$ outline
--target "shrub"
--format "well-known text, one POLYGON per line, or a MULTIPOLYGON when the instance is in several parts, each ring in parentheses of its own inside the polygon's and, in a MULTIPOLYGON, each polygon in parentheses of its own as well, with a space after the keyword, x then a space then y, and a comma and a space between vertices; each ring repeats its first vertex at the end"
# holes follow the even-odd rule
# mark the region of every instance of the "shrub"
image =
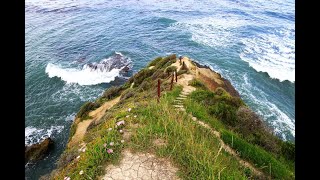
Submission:
POLYGON ((135 95, 133 94, 135 94, 133 89, 127 89, 127 90, 123 92, 122 96, 120 97, 120 101, 127 99, 133 96, 135 95))
POLYGON ((149 77, 148 79, 144 80, 139 86, 138 88, 140 92, 143 91, 145 91, 151 88, 152 86, 152 82, 149 77))
POLYGON ((216 94, 210 91, 204 90, 197 90, 193 92, 192 92, 190 97, 194 100, 203 104, 203 105, 207 105, 209 104, 205 101, 207 100, 212 100, 215 95, 216 94))
POLYGON ((176 60, 176 54, 172 54, 168 56, 167 57, 171 60, 176 60))
POLYGON ((177 69, 177 67, 175 66, 170 66, 166 68, 165 71, 167 73, 175 72, 177 69))
POLYGON ((194 87, 197 87, 202 89, 206 89, 206 86, 201 82, 195 79, 192 79, 191 82, 190 80, 188 84, 194 87))
POLYGON ((93 102, 87 102, 83 105, 82 105, 79 111, 76 116, 77 117, 81 119, 82 120, 83 120, 87 118, 89 118, 89 116, 88 116, 90 111, 95 109, 99 107, 99 105, 93 102))
POLYGON ((220 96, 225 95, 228 93, 225 91, 226 90, 221 87, 219 87, 215 89, 215 94, 219 95, 220 96))
POLYGON ((154 67, 153 69, 143 69, 138 72, 138 73, 133 76, 134 82, 134 87, 136 87, 140 85, 145 79, 151 76, 152 76, 155 71, 154 67))
POLYGON ((155 80, 159 78, 162 79, 166 78, 168 75, 163 71, 165 70, 159 69, 157 70, 156 71, 151 77, 152 80, 155 80))
POLYGON ((278 153, 280 148, 278 144, 279 140, 277 137, 273 136, 271 132, 263 122, 259 116, 250 109, 246 107, 243 106, 238 109, 236 114, 237 116, 238 122, 236 126, 236 131, 243 135, 249 142, 253 143, 262 147, 267 150, 277 154, 278 153))
POLYGON ((282 156, 286 158, 288 160, 295 162, 295 144, 294 144, 290 142, 282 142, 281 148, 281 152, 282 156))
POLYGON ((63 152, 63 153, 60 157, 56 164, 58 168, 62 168, 69 164, 70 164, 70 162, 78 156, 79 152, 78 153, 77 148, 71 148, 73 149, 69 149, 63 152))
POLYGON ((69 137, 68 141, 69 143, 75 133, 77 128, 77 124, 74 122, 73 122, 70 129, 69 133, 69 137))
POLYGON ((149 63, 147 67, 154 66, 161 60, 162 60, 162 57, 158 57, 156 58, 149 63))
POLYGON ((164 69, 171 66, 174 62, 176 60, 170 60, 168 61, 160 68, 164 69))
POLYGON ((122 89, 120 86, 113 86, 109 88, 103 93, 102 97, 107 99, 108 100, 113 99, 115 97, 119 96, 122 89))
POLYGON ((165 68, 171 65, 176 59, 176 55, 174 54, 172 55, 170 55, 158 61, 156 65, 155 66, 156 70, 157 69, 165 68))
POLYGON ((217 102, 219 103, 215 103, 212 107, 211 105, 208 110, 209 110, 209 114, 216 116, 219 119, 226 124, 231 126, 235 126, 237 123, 236 112, 236 108, 227 104, 223 102, 217 102))
POLYGON ((217 102, 223 102, 227 104, 236 108, 240 108, 238 107, 243 106, 246 104, 241 100, 242 99, 238 97, 234 97, 232 96, 222 88, 220 88, 220 87, 216 89, 215 94, 218 95, 214 97, 214 101, 217 102))

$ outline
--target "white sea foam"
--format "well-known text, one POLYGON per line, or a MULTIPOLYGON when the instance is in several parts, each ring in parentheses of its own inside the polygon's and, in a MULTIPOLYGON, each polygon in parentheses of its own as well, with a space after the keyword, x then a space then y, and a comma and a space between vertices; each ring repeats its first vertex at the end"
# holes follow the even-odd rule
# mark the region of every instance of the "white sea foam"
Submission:
POLYGON ((72 113, 72 114, 66 116, 65 121, 74 121, 75 119, 76 113, 72 113))
POLYGON ((63 68, 58 65, 53 64, 49 63, 46 68, 45 72, 48 73, 49 78, 55 77, 59 77, 64 81, 68 83, 77 83, 80 85, 93 85, 103 83, 107 83, 112 81, 115 80, 115 77, 119 76, 120 70, 122 69, 112 69, 112 70, 108 72, 104 71, 93 71, 92 69, 88 68, 79 69, 73 68, 63 68))
POLYGON ((295 119, 291 118, 280 109, 275 103, 271 102, 268 99, 266 94, 255 86, 253 86, 249 79, 247 74, 244 74, 243 78, 244 82, 243 84, 239 85, 239 89, 241 94, 243 94, 244 98, 248 99, 252 102, 253 106, 251 108, 255 110, 255 112, 259 114, 265 121, 271 125, 274 130, 275 133, 281 135, 284 140, 286 140, 287 135, 283 133, 285 132, 289 132, 294 138, 295 136, 295 119))
POLYGON ((271 78, 275 78, 281 81, 288 80, 294 83, 295 79, 295 61, 294 28, 291 27, 287 28, 281 28, 274 31, 276 32, 259 33, 252 37, 242 37, 237 33, 236 29, 240 27, 248 25, 252 23, 237 16, 233 15, 226 18, 224 17, 207 17, 195 20, 175 22, 172 26, 174 28, 186 30, 191 33, 191 40, 201 44, 216 48, 217 47, 226 47, 235 45, 235 42, 242 42, 245 46, 243 51, 239 55, 241 59, 249 63, 250 66, 260 72, 267 72, 271 78))
POLYGON ((216 13, 209 16, 199 18, 189 17, 186 19, 178 19, 178 21, 170 26, 174 29, 191 33, 191 40, 201 44, 215 48, 226 47, 237 45, 241 42, 245 46, 239 56, 243 60, 249 63, 250 66, 260 72, 267 72, 271 78, 275 78, 281 81, 288 80, 294 83, 295 79, 295 31, 294 22, 285 18, 278 18, 277 15, 269 15, 271 13, 288 16, 294 12, 290 6, 283 9, 279 9, 275 6, 279 5, 283 6, 282 2, 277 0, 272 2, 263 2, 257 1, 240 3, 237 1, 233 2, 220 0, 216 2, 220 9, 231 9, 234 11, 228 12, 216 13), (244 15, 238 12, 244 12, 249 15, 244 15), (250 9, 247 5, 252 6, 250 9), (244 34, 248 32, 248 36, 244 34))
POLYGON ((52 126, 48 129, 38 129, 34 127, 30 126, 29 126, 25 128, 25 145, 29 145, 31 144, 38 143, 44 139, 48 137, 53 137, 51 136, 55 133, 59 133, 63 130, 64 126, 52 126))
POLYGON ((234 28, 240 27, 248 23, 247 21, 236 15, 218 15, 215 17, 206 17, 198 19, 194 19, 182 20, 173 24, 172 27, 178 29, 182 30, 186 30, 191 33, 191 40, 196 42, 202 44, 212 47, 225 47, 231 45, 233 45, 235 41, 234 32, 233 33, 234 28))
POLYGON ((72 83, 76 83, 80 85, 94 85, 104 83, 108 83, 115 80, 116 76, 120 76, 120 71, 125 67, 132 68, 132 64, 131 59, 125 56, 121 52, 116 52, 113 56, 103 59, 98 63, 94 62, 94 63, 85 64, 81 69, 77 68, 65 68, 59 65, 51 64, 53 63, 48 63, 47 67, 46 67, 45 71, 51 79, 53 77, 58 77, 69 84, 72 83))
POLYGON ((97 97, 103 93, 103 88, 100 88, 88 86, 82 86, 78 84, 70 83, 66 83, 63 87, 51 95, 53 101, 57 102, 61 102, 65 101, 74 102, 76 103, 79 99, 82 101, 94 101, 97 97))
POLYGON ((267 72, 270 77, 278 79, 281 81, 288 80, 294 83, 295 79, 295 54, 294 39, 288 37, 288 33, 293 31, 289 29, 285 29, 277 32, 281 35, 269 34, 260 34, 254 38, 250 38, 242 39, 242 41, 245 45, 244 51, 240 54, 240 58, 245 61, 249 63, 250 66, 259 72, 267 72))

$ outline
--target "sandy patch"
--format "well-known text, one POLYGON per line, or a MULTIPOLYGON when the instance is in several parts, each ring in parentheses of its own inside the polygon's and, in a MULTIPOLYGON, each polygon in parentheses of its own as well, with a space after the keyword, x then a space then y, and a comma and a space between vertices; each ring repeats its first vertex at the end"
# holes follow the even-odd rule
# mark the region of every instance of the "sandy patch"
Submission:
MULTIPOLYGON (((83 138, 86 132, 88 127, 91 123, 93 121, 100 120, 98 119, 102 118, 105 113, 107 109, 109 109, 116 104, 120 100, 120 96, 110 101, 105 102, 104 104, 95 110, 89 113, 89 116, 93 117, 91 119, 83 120, 83 121, 78 123, 76 131, 74 135, 68 144, 69 147, 81 141, 83 138)), ((78 117, 77 120, 75 122, 76 124, 79 120, 79 118, 78 117)))

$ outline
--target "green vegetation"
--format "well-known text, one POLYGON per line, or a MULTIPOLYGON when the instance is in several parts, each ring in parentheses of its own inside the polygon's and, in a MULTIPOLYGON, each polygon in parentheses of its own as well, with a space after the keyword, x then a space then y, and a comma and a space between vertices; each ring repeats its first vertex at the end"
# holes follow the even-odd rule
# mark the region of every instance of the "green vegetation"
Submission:
POLYGON ((133 77, 134 86, 132 87, 136 87, 138 86, 146 79, 152 75, 153 75, 153 74, 155 71, 155 69, 144 69, 140 70, 137 74, 136 73, 133 77))
POLYGON ((162 57, 158 57, 156 58, 149 63, 147 67, 154 66, 157 64, 158 64, 159 61, 162 60, 162 57))
POLYGON ((272 177, 278 179, 294 179, 294 175, 284 164, 277 160, 269 153, 262 149, 262 148, 249 143, 244 140, 240 138, 235 134, 227 131, 222 131, 222 137, 223 141, 231 146, 240 153, 240 157, 241 157, 250 161, 260 168, 267 174, 271 174, 272 177))
POLYGON ((176 61, 176 56, 177 55, 173 54, 168 56, 164 58, 163 57, 160 61, 159 60, 155 66, 155 69, 164 69, 169 66, 176 61))
POLYGON ((206 86, 201 82, 199 80, 195 79, 194 79, 190 81, 189 84, 190 85, 197 88, 205 90, 207 90, 206 86))
POLYGON ((165 97, 161 98, 160 104, 155 101, 148 102, 148 106, 141 106, 133 111, 139 117, 138 122, 141 126, 136 130, 132 138, 132 143, 129 144, 131 148, 137 151, 151 151, 162 157, 170 158, 181 169, 180 176, 184 179, 213 179, 217 178, 226 179, 246 179, 247 170, 240 165, 235 158, 223 151, 219 152, 220 145, 218 139, 206 129, 194 123, 190 118, 181 112, 177 112, 172 106, 174 98, 178 95, 181 90, 181 87, 177 87, 171 92, 167 92, 165 97), (157 139, 163 139, 167 144, 163 146, 158 146, 153 143, 157 139))
POLYGON ((77 124, 75 123, 74 122, 71 126, 69 133, 68 143, 69 141, 70 143, 70 141, 75 133, 77 128, 77 124))
POLYGON ((190 99, 186 100, 185 103, 187 112, 191 113, 196 117, 209 124, 209 125, 222 133, 222 140, 239 152, 241 157, 255 164, 260 168, 268 175, 270 174, 270 165, 271 167, 271 177, 278 179, 290 179, 294 178, 294 144, 282 141, 277 137, 272 134, 257 114, 250 110, 240 98, 230 96, 226 91, 218 87, 214 93, 208 90, 198 89, 190 94, 190 99))
MULTIPOLYGON (((89 112, 100 106, 104 102, 120 96, 120 102, 107 111, 97 124, 93 124, 88 128, 83 140, 86 145, 86 152, 79 151, 80 146, 76 145, 67 148, 61 156, 58 162, 58 169, 52 172, 51 179, 63 179, 67 177, 74 179, 96 179, 102 174, 105 167, 109 164, 116 164, 120 161, 121 152, 124 148, 128 148, 135 152, 150 152, 169 160, 179 169, 178 174, 181 179, 258 179, 251 170, 241 165, 236 158, 221 148, 220 140, 212 132, 193 121, 186 113, 176 110, 173 106, 175 99, 183 89, 175 84, 173 90, 169 91, 171 78, 167 74, 176 70, 171 64, 175 62, 177 56, 172 55, 163 58, 159 57, 150 62, 148 66, 156 66, 152 69, 146 68, 141 70, 133 76, 122 86, 109 88, 104 93, 95 103, 87 102, 81 107, 77 115, 80 119, 88 118, 89 112), (119 132, 121 128, 129 131, 132 139, 121 144, 124 135, 119 132), (157 79, 161 79, 161 94, 160 103, 156 99, 157 79), (125 120, 125 126, 114 126, 121 120, 125 120), (165 142, 161 145, 155 144, 156 139, 165 142), (114 153, 108 153, 106 149, 112 149, 114 153), (133 108, 129 113, 128 108, 133 108), (134 86, 129 88, 133 82, 134 86), (110 146, 111 141, 114 145, 110 146)), ((262 171, 265 176, 270 176, 274 179, 294 179, 295 144, 282 141, 273 135, 256 114, 248 108, 240 98, 231 96, 222 88, 218 88, 213 92, 207 89, 204 84, 194 78, 188 83, 197 89, 188 96, 184 103, 186 111, 220 132, 222 140, 232 148, 238 152, 240 157, 262 171)), ((77 126, 76 122, 70 128, 70 138, 74 135, 77 126)), ((178 74, 188 73, 188 70, 180 70, 178 74)))
POLYGON ((170 66, 166 68, 165 71, 167 73, 171 73, 176 71, 177 69, 177 67, 175 66, 170 66))
POLYGON ((103 93, 102 97, 106 99, 106 100, 110 100, 120 95, 121 93, 122 88, 118 86, 113 86, 109 88, 103 93))
POLYGON ((123 143, 120 142, 122 138, 119 130, 115 128, 115 120, 111 120, 95 129, 96 136, 91 142, 86 145, 86 152, 77 152, 77 148, 70 149, 65 152, 61 157, 58 163, 60 168, 58 172, 54 175, 53 179, 64 179, 64 177, 69 177, 72 179, 94 179, 103 172, 102 164, 115 163, 119 161, 120 153, 124 146, 123 143), (108 153, 107 150, 112 149, 114 153, 108 153), (109 146, 112 141, 114 144, 113 146, 109 146), (79 158, 76 158, 76 154, 80 156, 79 158), (84 171, 81 176, 80 171, 84 171), (109 131, 108 128, 114 128, 109 131))
POLYGON ((97 104, 97 107, 100 107, 103 103, 112 99, 113 99, 121 94, 123 90, 128 89, 124 86, 112 86, 106 90, 105 91, 101 97, 97 98, 98 99, 94 102, 97 104))
POLYGON ((87 102, 83 105, 82 105, 79 111, 76 116, 78 119, 79 117, 81 121, 86 119, 90 118, 89 113, 91 111, 99 107, 100 105, 94 102, 87 102))

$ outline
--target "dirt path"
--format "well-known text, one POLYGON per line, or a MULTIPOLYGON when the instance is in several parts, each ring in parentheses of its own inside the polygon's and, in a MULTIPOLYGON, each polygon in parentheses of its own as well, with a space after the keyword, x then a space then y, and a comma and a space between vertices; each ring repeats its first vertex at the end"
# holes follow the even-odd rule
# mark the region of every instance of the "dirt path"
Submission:
MULTIPOLYGON (((128 149, 124 149, 121 155, 122 159, 118 165, 109 164, 105 169, 105 174, 97 179, 104 180, 127 180, 131 179, 148 180, 177 180, 180 178, 176 174, 179 169, 172 165, 168 159, 164 158, 157 158, 154 154, 148 153, 143 153, 141 152, 137 153, 133 153, 128 149)), ((129 142, 132 134, 132 130, 138 128, 140 124, 134 124, 128 129, 124 128, 123 138, 125 142, 129 142)), ((158 138, 154 143, 159 146, 165 144, 166 142, 158 138)))
POLYGON ((123 159, 121 160, 119 165, 116 166, 112 165, 107 166, 106 170, 106 174, 100 179, 103 180, 116 180, 135 179, 139 179, 143 180, 147 179, 168 180, 175 180, 180 179, 175 175, 178 169, 171 165, 171 163, 165 159, 159 158, 152 154, 148 153, 137 153, 133 154, 133 153, 126 149, 122 154, 123 159))
MULTIPOLYGON (((86 132, 88 127, 92 121, 94 121, 98 120, 104 116, 106 110, 109 109, 118 102, 119 102, 120 98, 121 97, 118 97, 110 101, 106 102, 101 106, 95 110, 89 113, 89 116, 93 117, 91 119, 83 120, 83 121, 78 123, 76 131, 71 140, 68 144, 68 146, 71 146, 81 141, 83 138, 86 132)), ((76 124, 77 122, 78 121, 79 121, 78 117, 75 121, 76 124)))

